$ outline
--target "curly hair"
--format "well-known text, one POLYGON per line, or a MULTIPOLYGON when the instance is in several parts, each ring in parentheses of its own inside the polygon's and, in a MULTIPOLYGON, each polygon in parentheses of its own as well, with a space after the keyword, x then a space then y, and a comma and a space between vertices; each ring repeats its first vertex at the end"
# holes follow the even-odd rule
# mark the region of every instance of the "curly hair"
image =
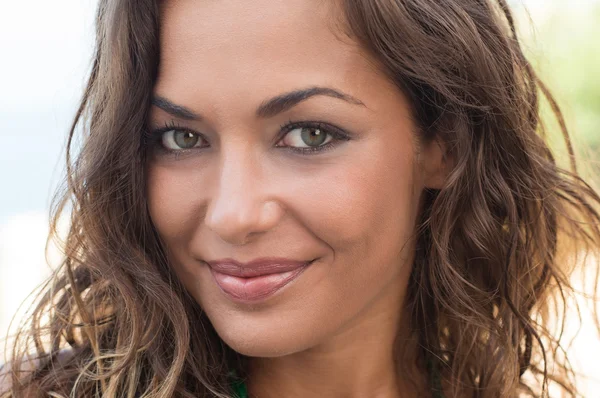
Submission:
MULTIPOLYGON (((454 163, 442 190, 427 189, 417 232, 418 242, 404 310, 411 319, 416 363, 424 373, 438 373, 447 397, 548 396, 551 383, 570 396, 578 396, 575 376, 562 341, 562 326, 567 317, 567 296, 574 292, 570 275, 600 249, 600 196, 579 176, 569 135, 558 105, 525 56, 506 0, 354 0, 342 2, 343 32, 360 43, 409 100, 421 141, 443 140, 454 163), (568 154, 569 167, 559 166, 548 144, 540 110, 540 102, 548 101, 563 135, 568 154)), ((131 397, 231 397, 227 376, 231 369, 244 373, 245 359, 222 342, 196 301, 186 292, 168 264, 164 248, 148 214, 143 133, 159 61, 159 2, 154 0, 101 0, 97 14, 96 51, 89 80, 69 135, 67 155, 67 179, 64 189, 55 197, 51 238, 57 238, 56 226, 60 217, 70 216, 70 229, 63 243, 64 261, 43 288, 29 319, 23 324, 12 352, 9 398, 33 395, 131 397), (28 353, 37 359, 32 367, 28 353), (70 354, 57 359, 66 348, 70 354)))

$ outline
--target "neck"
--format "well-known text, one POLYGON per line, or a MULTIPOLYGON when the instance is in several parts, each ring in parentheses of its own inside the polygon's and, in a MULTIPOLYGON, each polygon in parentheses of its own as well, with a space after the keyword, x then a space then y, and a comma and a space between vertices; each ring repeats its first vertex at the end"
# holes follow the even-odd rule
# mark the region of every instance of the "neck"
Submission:
POLYGON ((372 306, 329 340, 318 346, 286 356, 271 358, 249 358, 248 390, 250 398, 257 397, 265 398, 290 397, 356 398, 361 397, 386 398, 412 397, 418 395, 418 391, 425 385, 424 378, 414 378, 414 368, 410 367, 410 378, 394 357, 397 350, 397 344, 406 344, 408 322, 401 322, 398 306, 391 306, 383 300, 377 300, 372 306))

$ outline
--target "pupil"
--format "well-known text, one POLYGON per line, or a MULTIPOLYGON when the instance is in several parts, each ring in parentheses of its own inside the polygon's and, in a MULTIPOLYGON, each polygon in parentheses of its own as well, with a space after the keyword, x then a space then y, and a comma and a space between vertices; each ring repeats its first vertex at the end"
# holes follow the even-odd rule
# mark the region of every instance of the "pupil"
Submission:
POLYGON ((303 128, 301 133, 301 137, 304 142, 308 145, 313 146, 319 146, 324 142, 326 138, 326 134, 319 129, 311 128, 303 128))
POLYGON ((177 145, 182 148, 186 149, 194 147, 197 143, 199 138, 198 136, 192 133, 188 132, 181 132, 177 131, 174 135, 174 139, 177 145))

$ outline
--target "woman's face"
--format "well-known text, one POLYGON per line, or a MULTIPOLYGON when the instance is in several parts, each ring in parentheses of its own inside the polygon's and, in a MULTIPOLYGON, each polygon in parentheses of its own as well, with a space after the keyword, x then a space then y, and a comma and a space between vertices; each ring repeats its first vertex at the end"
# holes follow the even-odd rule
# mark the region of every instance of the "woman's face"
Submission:
POLYGON ((148 198, 151 218, 166 246, 176 274, 205 311, 222 339, 241 354, 266 357, 286 355, 322 344, 377 315, 400 313, 414 249, 412 237, 423 187, 438 184, 436 175, 441 156, 438 145, 421 145, 417 152, 415 127, 411 120, 407 100, 378 70, 367 54, 347 37, 343 42, 333 22, 341 15, 327 2, 313 0, 209 1, 183 0, 163 3, 161 26, 161 59, 148 126, 165 131, 151 147, 148 168, 148 198), (207 263, 221 258, 247 262, 266 256, 313 262, 285 286, 265 298, 231 297, 220 287, 207 263))

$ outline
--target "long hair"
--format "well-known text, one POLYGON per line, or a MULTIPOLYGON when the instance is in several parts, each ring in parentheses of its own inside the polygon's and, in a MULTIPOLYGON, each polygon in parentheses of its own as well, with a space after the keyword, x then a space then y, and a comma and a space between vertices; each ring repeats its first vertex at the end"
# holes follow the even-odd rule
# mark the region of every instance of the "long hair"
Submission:
MULTIPOLYGON (((569 135, 558 106, 524 55, 506 0, 348 0, 342 4, 343 32, 359 42, 410 101, 420 141, 444 141, 452 167, 442 190, 426 190, 418 230, 418 242, 404 311, 410 318, 416 353, 414 364, 425 373, 436 374, 448 397, 548 396, 550 383, 574 397, 578 391, 562 338, 561 325, 578 311, 567 312, 567 296, 572 293, 571 274, 589 256, 597 256, 600 245, 600 197, 578 174, 569 135), (567 168, 558 165, 548 144, 540 113, 540 101, 548 101, 564 137, 570 162, 567 168)), ((227 375, 231 369, 244 374, 245 358, 224 344, 195 300, 187 294, 168 264, 166 254, 148 214, 145 181, 146 154, 143 133, 159 62, 159 3, 152 0, 101 0, 97 13, 96 50, 91 73, 68 139, 66 184, 54 201, 51 239, 57 237, 56 226, 60 217, 70 217, 70 229, 63 243, 64 261, 42 290, 28 321, 23 324, 12 352, 9 398, 41 394, 57 397, 231 397, 227 375), (32 366, 28 352, 37 359, 32 366)))

